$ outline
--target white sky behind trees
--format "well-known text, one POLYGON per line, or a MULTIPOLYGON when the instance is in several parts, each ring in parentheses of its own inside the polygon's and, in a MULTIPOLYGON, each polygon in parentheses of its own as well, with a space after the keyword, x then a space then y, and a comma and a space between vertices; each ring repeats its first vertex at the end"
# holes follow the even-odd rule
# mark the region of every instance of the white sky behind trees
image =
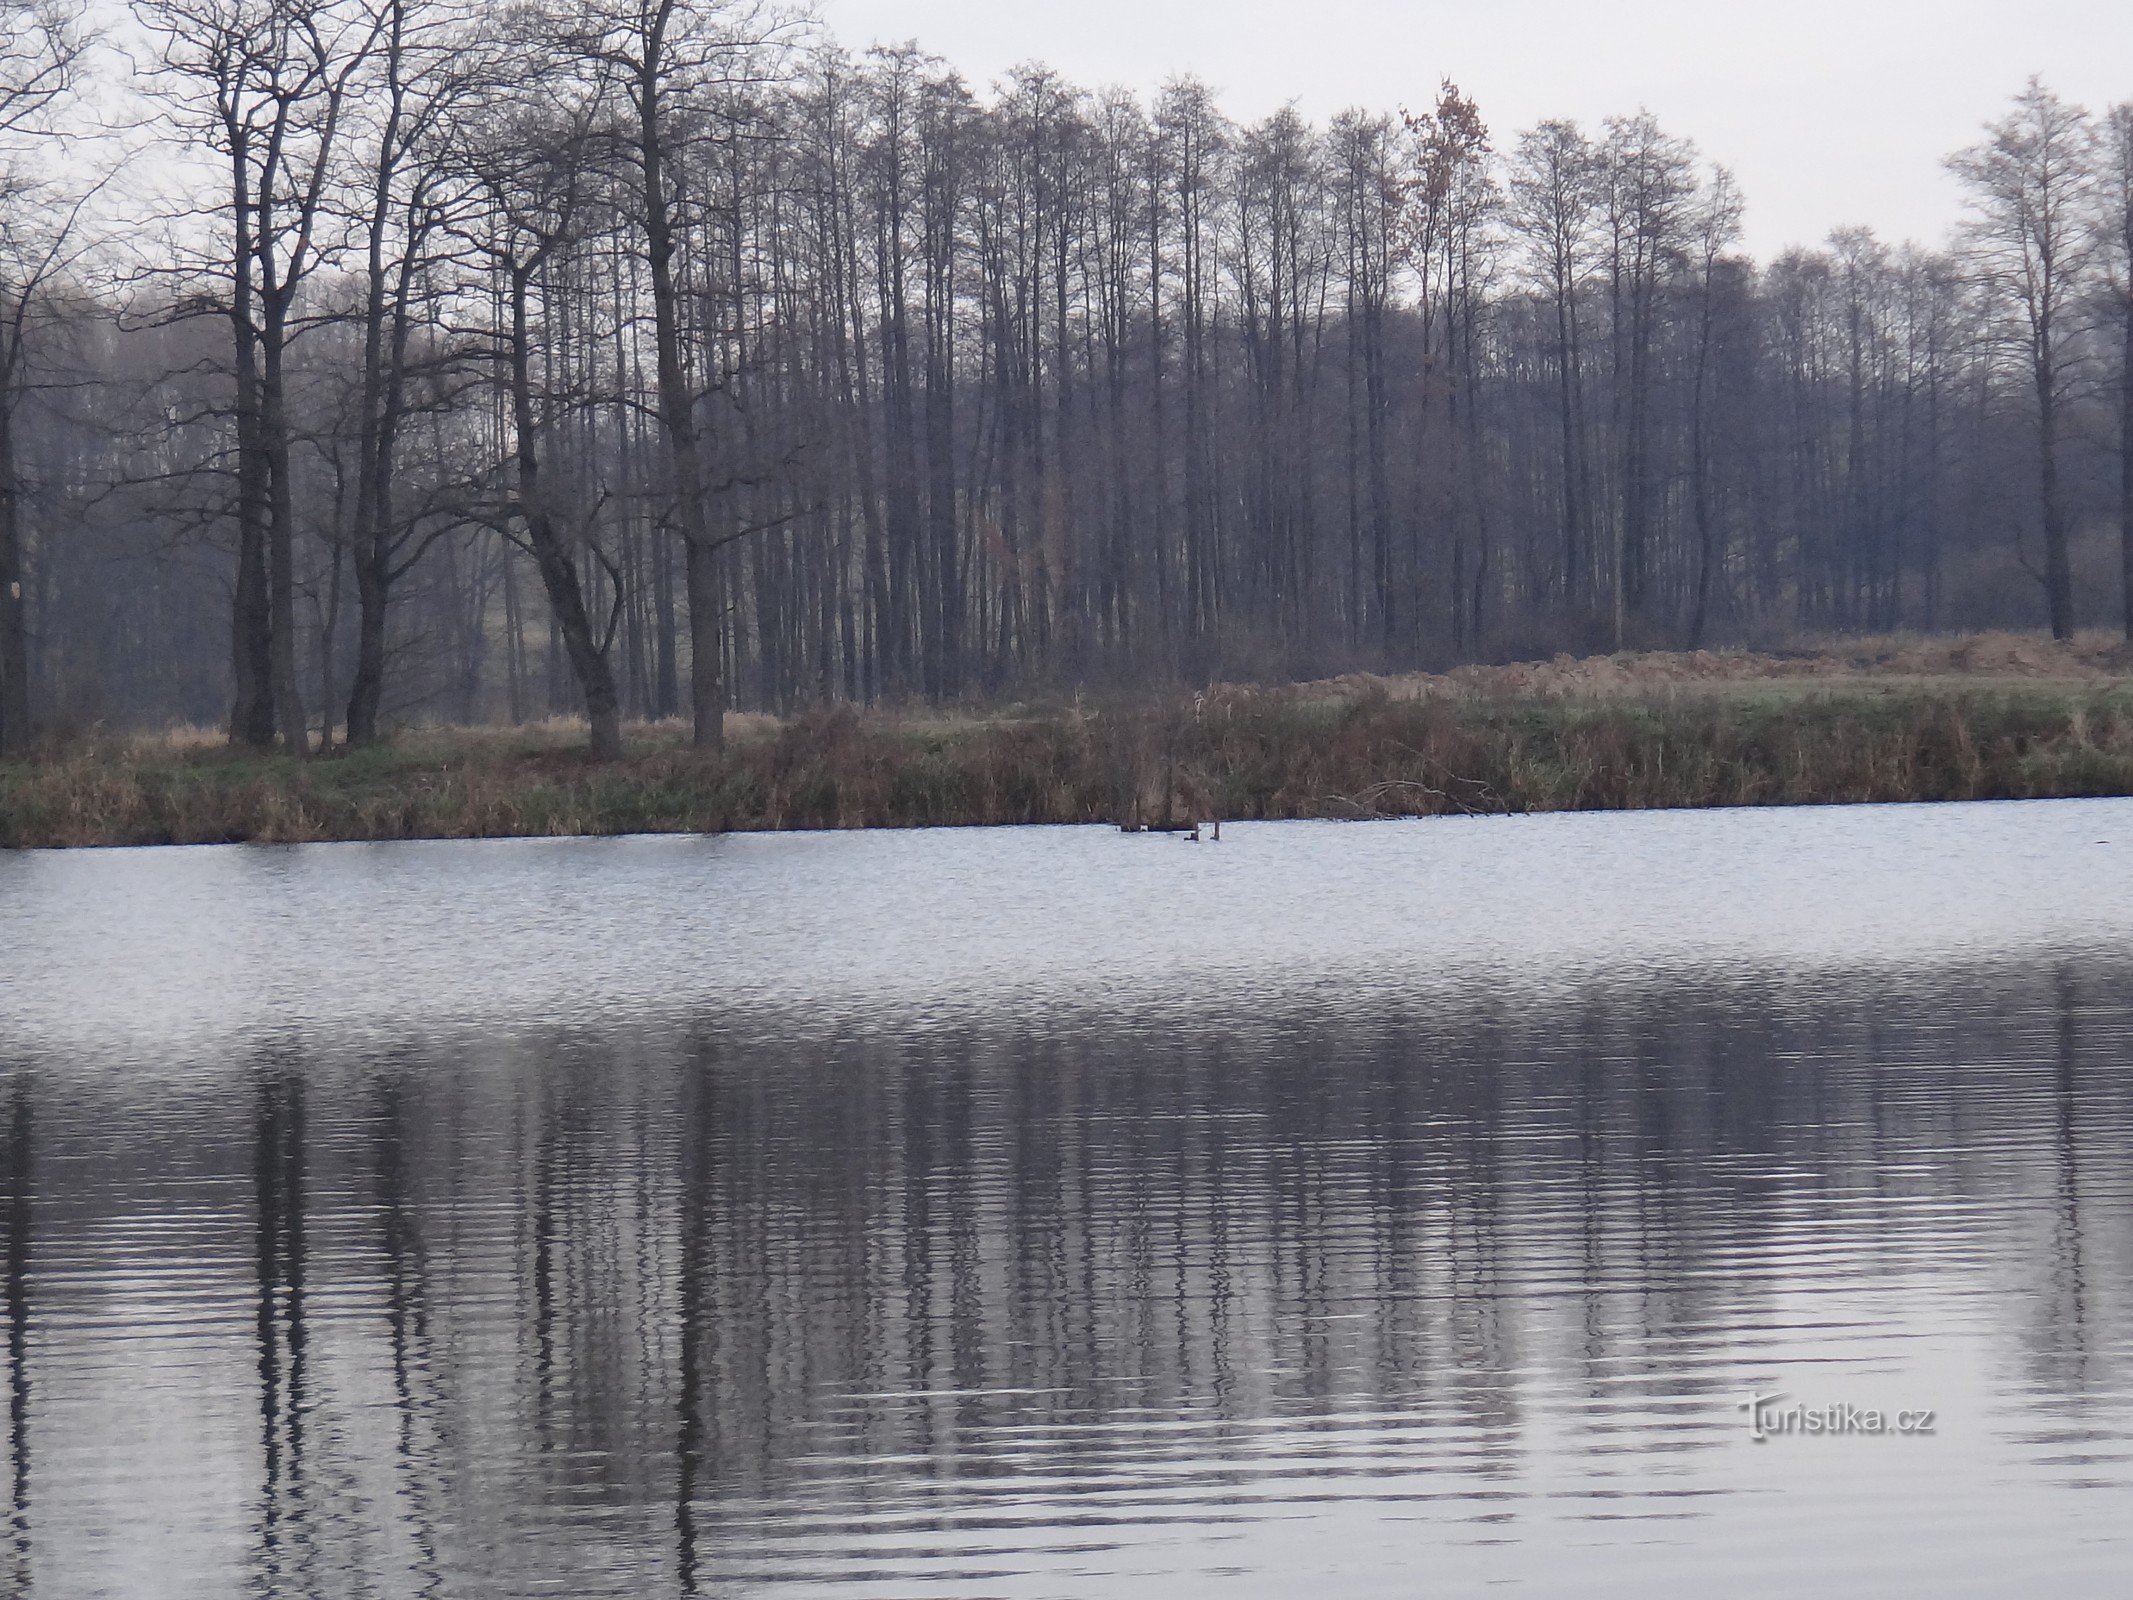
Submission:
POLYGON ((1644 108, 1736 174, 1746 197, 1746 244, 1763 259, 1790 245, 1820 243, 1834 227, 1864 223, 1891 241, 1940 242, 1962 209, 1942 159, 1972 142, 2032 72, 2091 111, 2133 96, 2133 0, 1802 0, 1750 6, 1718 0, 1038 0, 817 0, 817 15, 848 49, 910 39, 952 63, 980 90, 1021 61, 1041 60, 1086 89, 1119 84, 1145 93, 1188 72, 1208 82, 1231 117, 1253 121, 1290 100, 1316 122, 1347 106, 1425 109, 1445 76, 1478 102, 1498 149, 1508 149, 1517 131, 1554 115, 1596 126, 1604 116, 1644 108))

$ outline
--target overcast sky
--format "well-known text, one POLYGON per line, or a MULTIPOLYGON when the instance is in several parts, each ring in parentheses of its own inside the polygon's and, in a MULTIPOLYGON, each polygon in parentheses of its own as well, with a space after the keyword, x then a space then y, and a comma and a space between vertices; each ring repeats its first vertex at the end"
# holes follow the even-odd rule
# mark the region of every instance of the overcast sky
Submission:
POLYGON ((1380 109, 1427 105, 1438 79, 1449 76, 1478 102, 1501 148, 1518 129, 1551 115, 1588 122, 1643 106, 1737 174, 1748 200, 1748 243, 1762 257, 1851 223, 1870 223, 1890 239, 1938 240, 1959 210, 1940 158, 1970 141, 2031 72, 2092 108, 2133 97, 2133 0, 1807 0, 1751 6, 1698 0, 1216 0, 817 0, 820 17, 849 48, 914 37, 983 88, 1016 62, 1042 59, 1085 87, 1119 84, 1145 91, 1188 71, 1216 87, 1229 114, 1252 120, 1292 99, 1315 120, 1350 104, 1380 109))

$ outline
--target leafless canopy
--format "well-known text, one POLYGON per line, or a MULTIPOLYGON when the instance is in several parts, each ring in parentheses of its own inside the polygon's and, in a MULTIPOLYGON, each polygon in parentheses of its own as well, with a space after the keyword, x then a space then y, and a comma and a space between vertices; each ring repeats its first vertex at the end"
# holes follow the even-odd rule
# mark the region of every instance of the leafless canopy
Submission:
MULTIPOLYGON (((1398 114, 1352 109, 1317 127, 1292 108, 1243 126, 1190 78, 1148 97, 1084 91, 1036 63, 980 89, 912 43, 851 55, 769 0, 137 0, 156 54, 137 85, 156 133, 101 255, 72 208, 0 208, 0 505, 0 739, 101 717, 222 722, 239 742, 306 750, 381 737, 396 720, 588 713, 596 750, 617 751, 626 717, 688 716, 700 746, 717 746, 727 709, 1423 666, 1520 655, 1957 625, 2117 625, 2133 614, 2133 110, 2090 114, 2031 83, 1952 165, 1972 203, 1969 224, 1941 249, 1893 243, 1860 226, 1762 263, 1742 254, 1740 188, 1649 113, 1504 131, 1450 82, 1398 114)), ((0 182, 93 172, 105 145, 78 15, 41 0, 0 12, 0 182)))

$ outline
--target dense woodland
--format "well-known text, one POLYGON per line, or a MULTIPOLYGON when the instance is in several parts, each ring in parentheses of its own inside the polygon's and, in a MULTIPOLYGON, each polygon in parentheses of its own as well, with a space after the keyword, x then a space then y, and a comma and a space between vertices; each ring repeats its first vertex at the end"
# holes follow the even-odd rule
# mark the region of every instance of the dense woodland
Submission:
POLYGON ((2133 626, 2133 103, 2091 114, 2030 83, 1952 164, 1970 220, 1940 248, 1890 244, 1862 227, 1760 264, 1743 254, 1735 183, 1648 114, 1503 132, 1448 82, 1408 110, 1236 123, 1191 79, 1146 98, 1074 86, 1034 64, 980 89, 913 45, 852 54, 792 15, 723 0, 567 0, 469 9, 456 0, 139 0, 120 49, 68 0, 0 5, 0 754, 97 722, 223 726, 239 745, 318 749, 418 721, 507 721, 588 712, 595 750, 613 751, 622 718, 691 716, 698 744, 717 745, 724 712, 1413 667, 1625 646, 1695 646, 1900 628, 2133 626))

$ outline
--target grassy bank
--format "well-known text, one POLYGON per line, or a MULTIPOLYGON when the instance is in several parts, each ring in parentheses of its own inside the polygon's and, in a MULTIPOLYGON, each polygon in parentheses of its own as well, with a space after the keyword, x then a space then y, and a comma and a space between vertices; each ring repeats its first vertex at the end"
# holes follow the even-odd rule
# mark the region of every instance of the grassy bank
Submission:
POLYGON ((1652 657, 1269 689, 1226 688, 1172 701, 948 716, 840 711, 784 720, 745 719, 724 758, 696 757, 673 728, 633 729, 628 760, 596 765, 571 748, 575 730, 432 730, 406 734, 384 747, 308 760, 234 755, 200 739, 95 740, 40 762, 0 767, 0 845, 27 846, 415 838, 1143 820, 1203 815, 1240 819, 2133 794, 2133 683, 2107 654, 2083 661, 2048 653, 2044 667, 1863 665, 1828 672, 1806 658, 1652 657))

